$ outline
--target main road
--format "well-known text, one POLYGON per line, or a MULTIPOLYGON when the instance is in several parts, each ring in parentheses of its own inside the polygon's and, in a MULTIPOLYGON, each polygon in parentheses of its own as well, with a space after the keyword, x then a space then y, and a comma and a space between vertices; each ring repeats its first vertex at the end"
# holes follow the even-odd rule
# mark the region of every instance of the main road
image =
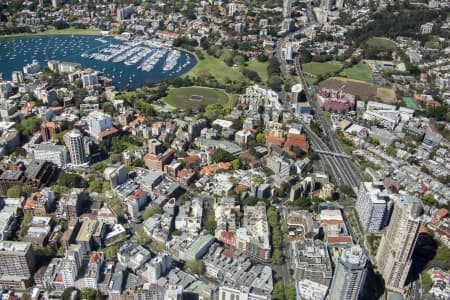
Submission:
MULTIPOLYGON (((294 62, 296 72, 305 92, 307 99, 315 113, 315 119, 320 125, 329 142, 330 147, 307 126, 303 126, 314 151, 320 151, 318 154, 328 167, 329 170, 338 185, 346 185, 353 188, 357 188, 362 179, 359 168, 348 158, 336 138, 325 118, 323 111, 309 93, 308 83, 305 80, 299 58, 297 57, 294 62), (325 152, 331 152, 340 154, 342 155, 330 155, 325 152)), ((287 81, 292 85, 299 83, 292 76, 289 70, 289 66, 283 57, 281 48, 281 44, 291 39, 296 35, 300 34, 306 29, 316 24, 308 5, 308 10, 309 24, 303 28, 293 33, 288 34, 283 38, 278 39, 276 46, 276 57, 280 64, 280 70, 287 81)))

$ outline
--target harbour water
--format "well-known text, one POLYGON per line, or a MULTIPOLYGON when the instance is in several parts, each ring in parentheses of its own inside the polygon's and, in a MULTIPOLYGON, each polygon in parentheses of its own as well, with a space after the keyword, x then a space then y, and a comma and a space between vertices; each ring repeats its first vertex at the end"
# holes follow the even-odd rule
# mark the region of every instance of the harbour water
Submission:
POLYGON ((42 67, 47 65, 47 60, 55 60, 79 63, 84 67, 89 67, 102 72, 113 80, 113 84, 118 88, 122 89, 128 86, 134 88, 146 83, 180 76, 190 70, 196 63, 195 57, 187 52, 180 52, 153 41, 145 41, 138 43, 129 43, 110 37, 104 37, 80 35, 62 35, 58 36, 42 36, 7 38, 0 38, 0 73, 3 73, 5 79, 10 80, 12 72, 18 70, 35 59, 39 61, 42 67))

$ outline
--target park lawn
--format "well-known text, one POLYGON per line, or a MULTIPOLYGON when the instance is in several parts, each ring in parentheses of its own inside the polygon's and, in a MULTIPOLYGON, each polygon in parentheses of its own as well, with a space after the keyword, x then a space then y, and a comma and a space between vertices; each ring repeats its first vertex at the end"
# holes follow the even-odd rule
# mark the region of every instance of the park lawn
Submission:
POLYGON ((373 81, 372 71, 371 70, 367 63, 361 61, 357 64, 349 68, 343 70, 339 75, 345 77, 352 79, 366 81, 373 81))
POLYGON ((375 38, 372 38, 367 41, 367 45, 370 47, 372 47, 389 51, 395 50, 397 48, 397 44, 393 41, 387 38, 377 37, 373 37, 375 38))
POLYGON ((179 88, 170 88, 166 97, 162 99, 163 101, 171 106, 176 107, 182 109, 187 109, 198 108, 203 105, 214 104, 216 103, 225 104, 228 102, 229 98, 227 94, 221 90, 209 88, 199 87, 183 87, 179 88), (193 95, 203 96, 203 99, 200 101, 193 101, 189 99, 193 95))
POLYGON ((337 72, 342 66, 342 62, 332 61, 330 62, 312 62, 304 64, 303 63, 303 68, 304 72, 318 76, 322 76, 332 72, 337 72))
POLYGON ((246 68, 247 68, 258 73, 259 77, 260 77, 262 82, 265 83, 268 81, 268 76, 267 69, 268 63, 266 62, 260 62, 256 60, 252 60, 254 61, 249 61, 246 68))
POLYGON ((221 60, 209 55, 203 50, 204 59, 198 61, 195 67, 183 76, 193 76, 197 77, 200 76, 211 75, 218 80, 218 83, 225 84, 228 79, 232 81, 242 81, 246 79, 241 72, 237 69, 229 66, 221 60))
POLYGON ((37 36, 58 35, 100 35, 100 30, 96 29, 85 29, 71 28, 67 28, 59 30, 55 29, 49 29, 41 32, 31 33, 20 33, 9 35, 4 35, 0 36, 1 37, 16 37, 37 36))
POLYGON ((317 77, 305 77, 308 84, 311 85, 315 85, 317 81, 317 77))

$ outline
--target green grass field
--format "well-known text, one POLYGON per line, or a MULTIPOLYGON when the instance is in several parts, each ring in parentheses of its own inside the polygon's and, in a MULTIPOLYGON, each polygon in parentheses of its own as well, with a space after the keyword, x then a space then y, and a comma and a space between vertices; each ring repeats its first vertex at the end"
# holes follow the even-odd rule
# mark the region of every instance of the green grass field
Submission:
POLYGON ((238 81, 245 80, 245 78, 241 72, 236 68, 230 67, 221 60, 209 55, 203 51, 204 59, 198 61, 197 65, 191 70, 183 76, 206 76, 210 75, 216 78, 220 83, 225 84, 228 79, 234 81, 238 81))
POLYGON ((406 105, 409 108, 413 109, 417 109, 417 105, 415 101, 412 97, 403 97, 403 101, 406 105))
POLYGON ((218 103, 225 104, 228 102, 229 98, 227 94, 220 90, 210 88, 196 87, 184 87, 180 88, 173 88, 169 89, 168 94, 163 100, 163 101, 171 106, 183 109, 197 108, 203 105, 218 103), (189 99, 194 95, 204 97, 199 101, 194 101, 189 99))
POLYGON ((340 62, 333 61, 329 62, 323 62, 325 63, 313 62, 303 64, 303 68, 304 72, 318 76, 325 75, 328 73, 337 71, 342 67, 342 63, 340 62))
POLYGON ((54 29, 49 29, 41 32, 33 33, 23 33, 8 35, 4 35, 0 36, 1 37, 16 37, 35 36, 56 35, 100 35, 100 30, 94 29, 83 29, 71 28, 67 28, 65 29, 60 30, 54 29))
POLYGON ((309 85, 315 85, 317 82, 317 78, 310 77, 306 77, 306 80, 309 85))
POLYGON ((249 61, 247 64, 247 68, 258 73, 259 77, 260 77, 262 82, 265 83, 267 82, 268 78, 267 68, 268 64, 267 62, 258 62, 260 61, 252 60, 254 61, 249 61))
POLYGON ((372 73, 371 70, 367 64, 363 62, 359 62, 359 63, 355 65, 350 68, 344 70, 338 75, 352 79, 367 81, 372 81, 373 79, 372 73))
POLYGON ((368 40, 367 43, 369 47, 375 47, 373 48, 383 49, 387 51, 391 51, 397 48, 397 44, 393 41, 386 38, 376 37, 368 40))

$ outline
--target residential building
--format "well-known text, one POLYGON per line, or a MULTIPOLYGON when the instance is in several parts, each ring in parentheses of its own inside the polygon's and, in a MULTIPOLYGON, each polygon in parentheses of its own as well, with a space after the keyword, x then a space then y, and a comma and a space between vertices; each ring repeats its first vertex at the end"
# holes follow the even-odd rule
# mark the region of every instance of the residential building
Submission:
POLYGON ((286 141, 284 145, 284 149, 287 153, 291 154, 294 153, 295 155, 294 147, 298 148, 305 152, 306 153, 308 153, 309 149, 309 144, 307 140, 306 135, 302 134, 299 134, 289 133, 287 137, 286 141))
POLYGON ((296 287, 298 297, 303 300, 324 300, 327 294, 328 288, 328 286, 312 281, 308 279, 303 279, 299 281, 298 280, 296 287))
POLYGON ((94 245, 102 246, 102 241, 104 236, 106 232, 106 228, 103 223, 97 220, 93 220, 88 218, 84 218, 81 227, 75 240, 77 244, 82 247, 83 252, 87 252, 91 251, 94 245))
POLYGON ((39 144, 34 146, 32 151, 33 155, 33 159, 38 160, 51 162, 61 168, 65 166, 68 161, 68 157, 66 147, 62 145, 44 144, 39 144))
POLYGON ((60 132, 61 131, 61 127, 60 125, 53 122, 45 122, 41 124, 40 129, 42 140, 45 142, 51 140, 51 139, 55 134, 60 132))
POLYGON ((109 181, 112 189, 126 182, 128 178, 128 173, 126 168, 125 165, 121 165, 117 167, 109 167, 104 170, 104 175, 105 179, 109 181))
POLYGON ((294 272, 294 279, 299 281, 307 279, 325 286, 328 287, 332 279, 332 269, 329 254, 325 244, 322 241, 305 238, 307 239, 295 241, 290 243, 291 257, 290 267, 294 272))
POLYGON ((33 249, 38 249, 46 246, 51 232, 51 217, 33 217, 31 224, 22 240, 22 241, 27 242, 31 242, 33 249))
POLYGON ((40 69, 40 65, 38 61, 34 59, 31 63, 28 64, 23 67, 23 73, 29 75, 35 74, 40 72, 41 68, 40 69))
POLYGON ((150 169, 159 170, 163 171, 164 170, 164 166, 169 164, 173 158, 174 152, 172 149, 168 149, 163 153, 161 153, 157 155, 149 154, 145 155, 144 160, 146 167, 150 169))
POLYGON ((126 20, 130 18, 130 17, 133 12, 133 6, 130 5, 122 8, 118 8, 117 11, 117 20, 120 21, 126 20))
POLYGON ((22 289, 28 287, 30 282, 29 281, 34 271, 35 265, 35 257, 31 243, 10 241, 0 241, 0 285, 5 288, 17 288, 22 289))
POLYGON ((201 132, 202 129, 206 127, 207 127, 207 123, 206 119, 200 119, 198 120, 193 122, 189 124, 188 128, 188 132, 191 139, 192 140, 200 136, 201 132))
POLYGON ((201 229, 203 210, 203 198, 193 198, 192 200, 184 202, 178 209, 178 213, 175 220, 175 229, 182 231, 190 231, 191 233, 195 233, 199 232, 202 228, 201 229))
POLYGON ((166 275, 172 266, 172 259, 169 253, 165 252, 163 252, 149 262, 147 266, 148 278, 150 284, 154 284, 157 283, 158 279, 162 276, 166 275))
POLYGON ((270 234, 267 220, 266 209, 264 202, 259 202, 254 206, 244 206, 244 216, 242 224, 242 227, 237 229, 233 232, 222 230, 215 233, 220 241, 229 246, 237 249, 248 255, 264 261, 269 261, 271 256, 270 234))
POLYGON ((98 84, 98 73, 96 72, 88 72, 90 73, 85 73, 81 75, 82 85, 83 83, 83 88, 85 88, 93 86, 97 84, 98 84))
POLYGON ((163 152, 164 150, 164 148, 162 144, 159 140, 155 139, 150 139, 148 143, 148 153, 153 155, 157 155, 163 152))
POLYGON ((240 145, 245 145, 253 138, 253 134, 251 130, 245 129, 244 129, 235 133, 235 142, 240 145))
POLYGON ((12 74, 12 81, 17 84, 18 83, 22 83, 24 80, 24 75, 22 71, 13 71, 12 74))
POLYGON ((100 141, 106 137, 111 136, 117 133, 119 131, 113 126, 112 122, 112 118, 110 115, 103 113, 99 111, 93 111, 88 115, 87 119, 89 135, 95 139, 96 141, 100 141))
POLYGON ((291 14, 291 7, 292 5, 291 0, 283 0, 283 8, 282 13, 284 18, 289 18, 291 14))
POLYGON ((15 227, 16 223, 16 217, 13 212, 9 211, 3 212, 4 211, 0 212, 0 240, 8 240, 10 237, 15 227))
POLYGON ((333 248, 337 250, 351 246, 353 244, 353 240, 348 231, 343 218, 341 210, 337 209, 322 209, 320 212, 320 225, 324 232, 324 240, 329 248, 333 248))
POLYGON ((25 169, 23 166, 12 164, 3 165, 4 169, 0 168, 0 194, 6 195, 7 190, 14 185, 26 185, 35 190, 39 189, 44 186, 47 186, 53 182, 57 174, 57 166, 49 162, 37 160, 32 160, 25 169))
POLYGON ((380 230, 385 226, 386 226, 391 212, 392 204, 383 182, 363 182, 360 186, 356 206, 363 229, 367 232, 375 232, 380 230))
POLYGON ((398 292, 403 292, 408 277, 412 262, 412 257, 419 233, 422 222, 422 218, 423 210, 421 201, 416 197, 408 195, 399 195, 395 201, 394 208, 390 222, 385 235, 383 236, 379 246, 376 258, 378 269, 384 278, 387 289, 398 292))
POLYGON ((130 268, 134 273, 138 269, 142 267, 151 257, 150 251, 133 241, 128 241, 121 245, 118 251, 117 256, 119 263, 126 267, 130 268))
POLYGON ((241 287, 240 289, 236 288, 234 288, 223 285, 219 287, 219 300, 233 300, 237 299, 258 300, 270 300, 271 296, 270 295, 266 295, 260 294, 256 291, 251 291, 251 289, 247 287, 241 287))
POLYGON ((87 268, 87 272, 84 277, 83 280, 83 287, 97 290, 98 288, 98 284, 103 266, 104 262, 104 256, 103 252, 101 252, 93 251, 90 256, 87 268))
POLYGON ((281 178, 285 178, 289 177, 291 168, 291 164, 286 160, 280 157, 276 156, 269 156, 266 160, 266 164, 268 168, 272 170, 275 174, 279 175, 281 178))
POLYGON ((85 139, 83 135, 80 131, 76 130, 72 130, 65 134, 64 139, 67 146, 69 150, 71 163, 74 165, 80 165, 84 164, 88 162, 88 158, 86 154, 85 147, 86 147, 85 143, 85 139))
POLYGON ((367 258, 360 246, 355 245, 351 247, 344 249, 339 257, 335 270, 329 293, 330 297, 330 300, 353 299, 358 299, 362 293, 367 274, 367 258))
POLYGON ((206 235, 203 235, 198 238, 187 247, 185 253, 184 251, 183 260, 188 261, 188 260, 201 259, 208 251, 208 250, 214 241, 215 239, 214 237, 208 234, 204 234, 206 235))
POLYGON ((67 250, 64 258, 53 258, 47 268, 44 274, 44 277, 42 281, 44 288, 48 288, 57 290, 62 291, 67 288, 75 286, 75 281, 79 273, 82 263, 84 253, 79 245, 71 245, 67 250))
POLYGON ((206 276, 222 283, 226 282, 228 287, 238 288, 244 286, 249 288, 263 295, 270 295, 273 291, 273 280, 271 267, 256 263, 254 263, 245 255, 238 251, 231 251, 217 244, 213 244, 210 249, 208 254, 202 258, 205 265, 205 270, 206 276))

